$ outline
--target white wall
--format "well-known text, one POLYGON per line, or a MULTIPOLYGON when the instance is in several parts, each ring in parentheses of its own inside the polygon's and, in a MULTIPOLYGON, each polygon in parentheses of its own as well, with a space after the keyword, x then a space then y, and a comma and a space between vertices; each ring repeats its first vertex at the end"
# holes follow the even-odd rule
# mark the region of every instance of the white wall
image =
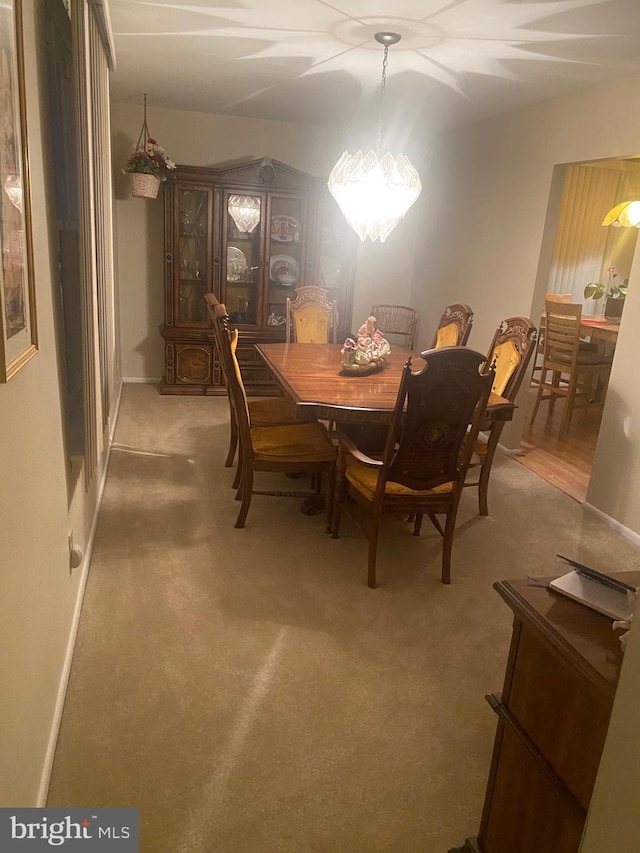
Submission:
POLYGON ((582 853, 608 853, 612 851, 634 851, 640 846, 640 774, 638 768, 640 753, 640 728, 638 724, 638 709, 640 702, 640 631, 636 628, 629 638, 604 752, 593 795, 581 849, 582 853))

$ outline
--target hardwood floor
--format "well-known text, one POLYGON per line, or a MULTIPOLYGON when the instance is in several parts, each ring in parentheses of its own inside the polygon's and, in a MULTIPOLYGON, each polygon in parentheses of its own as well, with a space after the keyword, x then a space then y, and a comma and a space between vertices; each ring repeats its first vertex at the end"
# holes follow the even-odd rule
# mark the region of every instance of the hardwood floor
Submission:
POLYGON ((526 425, 522 439, 524 455, 514 457, 518 462, 580 502, 585 501, 587 492, 602 413, 601 406, 575 410, 570 427, 561 441, 558 436, 564 401, 557 401, 552 417, 548 416, 548 402, 542 402, 533 428, 529 423, 538 387, 532 387, 529 391, 526 409, 526 425))

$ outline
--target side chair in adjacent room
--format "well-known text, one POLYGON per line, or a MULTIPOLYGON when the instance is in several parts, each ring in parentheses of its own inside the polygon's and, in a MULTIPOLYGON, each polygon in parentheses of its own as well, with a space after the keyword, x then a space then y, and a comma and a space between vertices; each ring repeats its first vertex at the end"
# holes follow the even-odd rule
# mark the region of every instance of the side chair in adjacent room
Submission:
POLYGON ((249 406, 238 362, 231 345, 232 333, 229 328, 228 316, 224 305, 220 304, 213 309, 214 321, 218 326, 217 334, 221 344, 221 352, 236 414, 240 452, 237 479, 238 486, 236 497, 242 504, 234 527, 239 528, 244 527, 253 494, 286 497, 312 497, 314 492, 283 490, 255 490, 254 485, 254 472, 281 472, 285 474, 311 474, 316 482, 316 496, 320 494, 322 485, 322 474, 327 476, 327 518, 330 519, 335 471, 336 450, 329 437, 326 428, 318 422, 296 423, 283 425, 257 426, 251 422, 249 406))
MULTIPOLYGON (((540 319, 538 331, 537 343, 535 359, 530 381, 532 385, 538 386, 539 382, 538 374, 541 373, 544 354, 545 320, 544 312, 540 319)), ((573 293, 545 293, 545 301, 558 302, 566 304, 573 302, 573 293)), ((589 352, 598 352, 598 345, 594 342, 580 339, 580 351, 589 352)))
POLYGON ((580 342, 582 307, 579 303, 562 303, 545 300, 545 333, 542 369, 535 403, 530 422, 533 426, 541 402, 549 400, 548 414, 552 414, 557 398, 564 398, 565 404, 558 437, 563 439, 575 408, 603 403, 611 367, 612 357, 598 352, 581 351, 580 342), (600 400, 595 401, 596 393, 600 400), (595 387, 594 380, 599 384, 595 387))
POLYGON ((382 515, 390 512, 419 516, 426 514, 443 538, 441 578, 444 584, 450 583, 451 555, 458 506, 473 447, 483 418, 495 373, 487 362, 486 355, 461 347, 427 351, 415 365, 417 372, 413 373, 410 358, 404 369, 393 418, 382 459, 376 459, 366 455, 346 436, 340 436, 338 470, 333 515, 329 531, 335 539, 339 536, 341 513, 346 500, 352 499, 365 508, 369 515, 369 523, 365 532, 368 538, 368 584, 371 589, 376 587, 377 546, 382 515), (443 529, 438 515, 446 516, 443 529))
POLYGON ((463 303, 456 303, 446 307, 441 317, 431 343, 431 349, 452 346, 466 346, 472 327, 474 314, 470 306, 463 303))
POLYGON ((303 286, 296 289, 294 301, 288 297, 286 301, 286 342, 309 343, 337 343, 337 305, 335 300, 331 302, 327 301, 327 289, 315 286, 303 286))
POLYGON ((410 349, 414 347, 418 316, 418 312, 414 309, 407 306, 383 304, 373 304, 369 315, 376 317, 376 325, 385 337, 392 335, 400 339, 399 343, 410 349))
MULTIPOLYGON (((492 340, 487 357, 488 363, 494 367, 495 373, 492 391, 513 403, 521 386, 531 359, 536 349, 536 327, 528 317, 512 317, 502 321, 492 340)), ((486 437, 486 442, 480 438, 476 439, 469 469, 479 469, 479 479, 474 482, 465 482, 465 487, 478 487, 479 515, 488 516, 488 491, 489 479, 493 461, 503 428, 506 422, 492 418, 485 418, 479 429, 486 437)))

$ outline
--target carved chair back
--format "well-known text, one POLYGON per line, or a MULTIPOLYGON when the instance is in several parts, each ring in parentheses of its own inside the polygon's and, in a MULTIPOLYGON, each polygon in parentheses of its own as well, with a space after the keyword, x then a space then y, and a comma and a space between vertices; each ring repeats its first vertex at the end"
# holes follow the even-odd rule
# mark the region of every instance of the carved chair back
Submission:
POLYGON ((327 289, 314 286, 303 286, 296 289, 296 300, 286 299, 286 342, 294 341, 300 343, 335 343, 337 331, 337 308, 336 301, 331 302, 327 301, 327 289))
POLYGON ((441 317, 430 347, 434 349, 448 346, 465 346, 468 340, 473 322, 474 313, 468 304, 456 303, 446 307, 441 317))

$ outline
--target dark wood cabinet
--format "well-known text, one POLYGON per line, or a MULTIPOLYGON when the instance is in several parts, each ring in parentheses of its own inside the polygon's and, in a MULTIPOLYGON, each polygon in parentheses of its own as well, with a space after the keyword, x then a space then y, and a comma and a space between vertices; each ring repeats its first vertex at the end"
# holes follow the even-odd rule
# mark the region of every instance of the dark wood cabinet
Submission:
POLYGON ((178 167, 175 181, 165 186, 165 318, 160 330, 165 343, 165 374, 161 392, 172 394, 224 394, 220 360, 207 319, 204 295, 210 291, 226 305, 232 324, 239 329, 238 356, 248 394, 277 394, 275 383, 255 352, 254 343, 285 340, 286 297, 292 296, 297 286, 312 284, 327 288, 329 301, 337 301, 339 335, 346 335, 351 329, 356 237, 328 192, 325 181, 274 160, 259 159, 219 168, 178 167))
MULTIPOLYGON (((514 613, 512 640, 502 693, 486 697, 499 718, 478 839, 468 839, 461 850, 489 853, 578 853, 583 830, 603 749, 622 659, 618 633, 612 631, 611 620, 569 599, 523 580, 498 582, 494 587, 514 613)), ((640 572, 623 575, 633 583, 640 583, 640 572)))

